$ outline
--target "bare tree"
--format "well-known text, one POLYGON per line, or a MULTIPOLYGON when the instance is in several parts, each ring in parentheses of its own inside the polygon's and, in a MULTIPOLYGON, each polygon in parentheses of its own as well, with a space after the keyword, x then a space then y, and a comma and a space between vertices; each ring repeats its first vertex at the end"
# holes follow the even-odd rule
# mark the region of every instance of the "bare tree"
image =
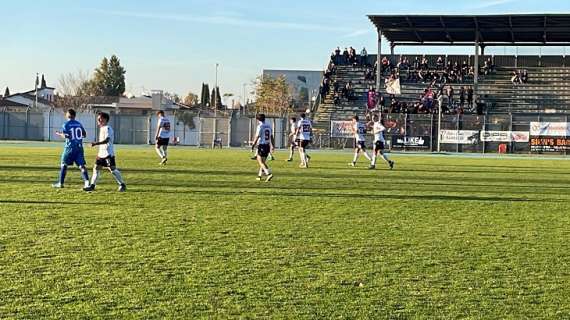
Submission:
POLYGON ((63 74, 59 79, 59 84, 58 91, 59 95, 64 96, 86 96, 91 95, 91 85, 89 75, 86 71, 79 70, 75 73, 63 74))

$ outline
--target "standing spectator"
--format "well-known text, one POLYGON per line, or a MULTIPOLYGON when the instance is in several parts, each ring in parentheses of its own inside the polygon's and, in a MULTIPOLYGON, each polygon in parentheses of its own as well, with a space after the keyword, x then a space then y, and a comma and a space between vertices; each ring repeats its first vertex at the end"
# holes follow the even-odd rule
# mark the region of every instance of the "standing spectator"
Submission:
POLYGON ((452 109, 453 109, 454 99, 454 90, 452 86, 448 86, 447 90, 448 102, 448 106, 452 109))
POLYGON ((460 107, 462 108, 464 107, 465 99, 466 92, 464 87, 462 86, 461 85, 459 92, 460 107))
POLYGON ((436 64, 437 70, 442 70, 444 66, 444 60, 441 55, 437 59, 436 64))
POLYGON ((471 85, 467 90, 467 105, 470 110, 474 109, 473 108, 473 97, 474 93, 473 88, 471 85))
POLYGON ((377 104, 376 97, 376 89, 375 91, 374 87, 370 86, 370 87, 367 94, 367 110, 370 111, 376 108, 376 102, 377 104))
POLYGON ((367 52, 365 47, 364 46, 360 54, 360 62, 361 66, 367 66, 367 61, 368 57, 367 52))
POLYGON ((345 65, 349 63, 349 53, 348 48, 345 48, 343 52, 343 64, 345 65))
POLYGON ((528 81, 529 75, 528 77, 528 72, 525 68, 522 72, 520 77, 521 83, 526 84, 528 81))

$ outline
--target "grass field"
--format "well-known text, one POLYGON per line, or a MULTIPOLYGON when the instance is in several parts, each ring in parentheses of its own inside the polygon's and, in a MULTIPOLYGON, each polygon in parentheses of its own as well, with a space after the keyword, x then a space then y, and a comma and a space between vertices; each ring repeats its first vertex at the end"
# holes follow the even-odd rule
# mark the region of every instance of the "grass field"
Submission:
MULTIPOLYGON (((77 168, 69 171, 65 190, 55 190, 50 187, 57 177, 60 147, 22 147, 0 144, 0 318, 184 318, 471 318, 475 319, 570 318, 570 162, 562 160, 514 159, 484 159, 457 157, 393 155, 397 165, 393 172, 380 165, 378 170, 368 171, 363 160, 358 168, 349 168, 350 153, 314 152, 310 170, 297 169, 297 163, 287 163, 282 151, 271 164, 276 178, 270 183, 256 182, 257 165, 244 150, 219 151, 172 148, 168 166, 161 168, 151 147, 133 148, 118 146, 117 161, 128 185, 127 193, 118 193, 112 176, 105 172, 95 193, 83 193, 77 168)), ((87 151, 88 164, 93 164, 94 150, 87 151)))

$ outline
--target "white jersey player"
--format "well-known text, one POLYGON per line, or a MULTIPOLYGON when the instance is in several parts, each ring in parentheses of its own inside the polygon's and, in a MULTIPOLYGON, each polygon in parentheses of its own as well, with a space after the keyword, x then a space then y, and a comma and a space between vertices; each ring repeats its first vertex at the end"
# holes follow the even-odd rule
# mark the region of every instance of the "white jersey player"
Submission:
POLYGON ((388 159, 387 155, 384 152, 386 142, 385 139, 385 133, 386 129, 383 123, 378 115, 373 115, 373 121, 368 125, 372 127, 374 136, 374 140, 372 160, 369 169, 375 169, 378 154, 380 154, 384 161, 389 165, 390 169, 393 169, 394 165, 394 161, 388 159))
POLYGON ((256 134, 252 146, 252 152, 255 147, 256 143, 258 146, 257 153, 256 157, 260 167, 258 176, 257 180, 261 181, 264 174, 266 175, 265 181, 268 182, 274 177, 271 171, 266 162, 268 156, 270 152, 274 150, 274 140, 273 131, 271 125, 265 123, 265 114, 259 114, 255 117, 258 121, 258 125, 256 130, 256 134))
POLYGON ((304 113, 300 115, 301 119, 297 124, 296 133, 299 143, 299 152, 301 161, 300 166, 302 168, 308 168, 308 164, 311 157, 307 154, 306 150, 309 145, 311 141, 312 131, 312 123, 310 120, 306 119, 306 115, 304 113))
POLYGON ((365 144, 366 140, 366 133, 367 129, 366 124, 359 122, 358 116, 354 116, 352 119, 352 129, 354 137, 354 156, 352 162, 348 165, 355 167, 360 153, 362 152, 366 158, 370 161, 372 160, 367 153, 365 144))
POLYGON ((296 117, 291 117, 290 122, 290 132, 288 136, 290 145, 289 150, 289 157, 286 161, 291 162, 293 159, 294 152, 296 147, 298 147, 299 143, 299 141, 297 138, 297 121, 296 117))
POLYGON ((167 160, 167 151, 169 142, 171 135, 171 124, 169 119, 165 117, 164 111, 161 110, 157 112, 158 119, 157 124, 157 128, 155 136, 155 149, 161 160, 160 164, 162 165, 166 164, 167 160))
POLYGON ((97 142, 90 143, 92 147, 99 146, 99 148, 93 172, 92 178, 90 186, 84 188, 84 191, 94 191, 99 177, 101 168, 107 168, 111 173, 119 185, 119 191, 122 192, 126 191, 126 185, 123 180, 121 173, 116 167, 114 147, 113 143, 114 141, 114 130, 108 125, 109 119, 109 114, 101 112, 97 117, 97 123, 100 129, 99 132, 99 138, 97 142))

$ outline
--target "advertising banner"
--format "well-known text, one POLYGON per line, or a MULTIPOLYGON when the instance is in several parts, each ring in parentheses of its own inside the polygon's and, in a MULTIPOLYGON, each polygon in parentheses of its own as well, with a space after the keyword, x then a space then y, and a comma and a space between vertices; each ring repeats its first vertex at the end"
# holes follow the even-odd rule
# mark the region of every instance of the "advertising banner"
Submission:
POLYGON ((440 135, 440 142, 448 144, 477 144, 479 140, 479 135, 480 135, 479 131, 473 130, 441 130, 440 135))
POLYGON ((530 122, 530 135, 534 137, 536 136, 547 137, 561 137, 570 136, 570 125, 566 122, 530 122))
POLYGON ((490 142, 529 142, 529 132, 519 131, 481 131, 480 136, 481 141, 490 142))
POLYGON ((354 137, 353 133, 352 132, 352 121, 331 121, 331 137, 338 138, 350 138, 354 137))
POLYGON ((391 144, 393 148, 405 148, 403 147, 412 148, 420 148, 425 149, 430 148, 431 140, 430 136, 423 136, 409 137, 403 136, 397 135, 399 136, 392 136, 392 144, 391 144))
POLYGON ((531 151, 536 152, 562 152, 570 150, 570 138, 562 137, 534 137, 530 139, 530 147, 531 151))

